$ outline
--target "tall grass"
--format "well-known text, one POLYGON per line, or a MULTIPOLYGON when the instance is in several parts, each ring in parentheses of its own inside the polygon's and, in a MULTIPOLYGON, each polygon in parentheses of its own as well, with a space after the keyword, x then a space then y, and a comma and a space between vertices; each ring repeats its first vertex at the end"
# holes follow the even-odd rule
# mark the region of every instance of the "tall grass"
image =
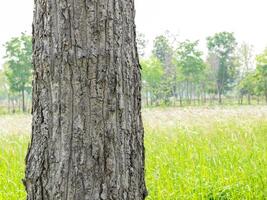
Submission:
POLYGON ((146 135, 145 139, 146 153, 146 177, 149 194, 148 199, 159 200, 192 200, 196 199, 219 200, 241 199, 262 200, 267 198, 267 153, 266 149, 267 143, 267 126, 266 109, 262 108, 254 109, 249 108, 244 110, 237 109, 231 110, 220 109, 170 110, 153 110, 144 113, 145 117, 145 129, 146 135))
POLYGON ((22 182, 24 175, 24 160, 29 139, 28 135, 24 134, 25 135, 19 135, 15 134, 13 135, 1 135, 0 142, 0 200, 18 200, 25 199, 26 194, 22 182))
MULTIPOLYGON (((219 200, 241 199, 262 200, 267 199, 267 153, 266 149, 267 143, 267 107, 240 107, 235 108, 212 108, 161 109, 143 110, 145 129, 146 163, 146 178, 149 195, 146 199, 153 200, 192 200, 196 199, 219 200)), ((30 116, 14 116, 15 122, 8 116, 4 118, 0 118, 0 128, 3 120, 7 123, 13 123, 14 129, 7 125, 5 127, 8 131, 2 130, 2 134, 0 138, 0 200, 10 200, 25 199, 25 191, 21 180, 24 176, 24 159, 29 139, 28 134, 21 134, 21 131, 29 130, 30 126, 30 116), (24 122, 25 130, 16 127, 16 123, 20 127, 24 122), (5 134, 7 132, 13 133, 15 134, 5 134)))

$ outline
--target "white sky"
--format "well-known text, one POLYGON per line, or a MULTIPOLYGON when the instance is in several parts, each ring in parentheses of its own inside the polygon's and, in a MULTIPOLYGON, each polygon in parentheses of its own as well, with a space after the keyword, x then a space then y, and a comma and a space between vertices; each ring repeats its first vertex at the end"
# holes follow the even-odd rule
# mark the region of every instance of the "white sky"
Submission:
MULTIPOLYGON (((267 0, 136 0, 136 22, 138 32, 144 33, 150 42, 149 46, 151 49, 153 38, 156 36, 163 33, 167 30, 179 36, 178 39, 184 39, 201 40, 200 44, 201 50, 206 51, 205 48, 206 37, 212 35, 217 32, 224 31, 234 32, 236 37, 240 42, 245 41, 253 45, 256 53, 260 53, 267 45, 267 28, 266 24, 267 16, 267 0)), ((4 49, 2 45, 12 37, 16 36, 25 31, 30 34, 31 30, 33 4, 33 0, 0 0, 0 65, 3 64, 4 49)))

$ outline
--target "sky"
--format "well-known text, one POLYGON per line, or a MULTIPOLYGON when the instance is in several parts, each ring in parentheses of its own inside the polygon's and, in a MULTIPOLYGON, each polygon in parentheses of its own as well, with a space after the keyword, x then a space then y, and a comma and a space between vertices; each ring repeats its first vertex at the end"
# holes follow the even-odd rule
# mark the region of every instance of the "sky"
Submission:
MULTIPOLYGON (((267 25, 266 27, 267 14, 266 10, 267 6, 267 0, 135 0, 136 12, 136 19, 137 31, 144 34, 149 42, 148 45, 148 52, 152 47, 154 38, 158 35, 163 34, 168 30, 172 33, 178 36, 178 40, 190 39, 191 40, 200 40, 200 49, 205 52, 206 50, 206 38, 217 32, 223 31, 234 32, 237 39, 240 43, 244 41, 254 46, 255 53, 258 54, 262 52, 267 45, 267 25)), ((11 38, 19 35, 22 31, 31 34, 32 15, 33 5, 33 0, 2 0, 0 3, 0 68, 4 61, 3 57, 5 53, 3 44, 11 38)))

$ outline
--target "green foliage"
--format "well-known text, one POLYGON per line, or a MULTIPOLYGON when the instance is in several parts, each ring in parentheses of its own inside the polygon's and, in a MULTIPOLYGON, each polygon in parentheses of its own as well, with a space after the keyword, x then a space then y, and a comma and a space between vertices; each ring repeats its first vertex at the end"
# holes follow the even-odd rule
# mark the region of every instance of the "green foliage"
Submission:
POLYGON ((241 67, 240 72, 241 78, 248 73, 253 71, 254 63, 254 59, 253 46, 250 45, 244 42, 243 42, 238 49, 238 59, 239 57, 241 67))
MULTIPOLYGON (((248 95, 248 103, 253 102, 253 97, 257 97, 257 104, 261 103, 262 96, 265 95, 267 100, 267 85, 265 67, 266 59, 265 55, 258 56, 258 70, 253 70, 254 64, 252 47, 244 42, 237 50, 237 43, 233 33, 225 32, 221 32, 207 38, 207 45, 209 52, 206 63, 202 58, 203 54, 198 48, 198 41, 192 41, 188 40, 176 42, 176 38, 172 39, 170 35, 166 33, 155 38, 151 58, 141 60, 143 67, 143 95, 147 106, 166 104, 175 106, 178 101, 180 106, 189 105, 214 104, 214 101, 218 101, 221 105, 223 99, 227 104, 235 99, 233 95, 239 95, 237 103, 243 102, 243 95, 248 95)), ((140 44, 142 47, 142 39, 140 44)))
POLYGON ((247 74, 240 82, 238 86, 240 94, 243 95, 248 95, 246 94, 252 95, 257 94, 258 83, 257 74, 255 73, 247 73, 247 74))
POLYGON ((0 70, 0 100, 2 99, 6 99, 8 94, 8 83, 7 78, 3 70, 0 70))
POLYGON ((198 50, 197 51, 198 41, 190 42, 192 41, 186 40, 180 44, 176 52, 175 63, 176 63, 177 71, 181 76, 182 74, 182 79, 193 82, 198 82, 203 76, 205 65, 203 59, 201 58, 202 54, 203 53, 198 50))
POLYGON ((256 61, 257 59, 257 63, 256 76, 258 81, 257 88, 257 92, 264 95, 265 97, 266 103, 267 101, 267 48, 263 53, 257 56, 256 61))
POLYGON ((23 34, 19 37, 13 38, 5 44, 6 49, 6 53, 5 57, 6 61, 5 72, 8 82, 8 93, 14 97, 19 94, 22 100, 22 111, 24 112, 26 111, 25 96, 26 96, 25 91, 30 95, 31 91, 32 69, 32 46, 31 37, 23 34))
POLYGON ((159 84, 164 72, 163 73, 163 68, 161 63, 156 57, 152 56, 153 57, 149 57, 151 58, 141 60, 142 72, 143 81, 145 81, 145 85, 146 84, 150 85, 148 86, 153 88, 155 87, 158 87, 159 84))
POLYGON ((218 61, 218 67, 216 75, 217 86, 219 95, 223 94, 224 93, 231 88, 231 84, 234 82, 237 71, 238 64, 235 52, 237 45, 237 43, 233 33, 225 32, 219 32, 221 33, 217 33, 213 36, 207 38, 207 45, 209 52, 209 54, 217 57, 218 61))
POLYGON ((164 78, 164 70, 162 64, 159 59, 158 59, 154 56, 149 57, 151 58, 141 60, 142 72, 142 78, 144 87, 144 91, 150 95, 152 101, 156 101, 161 98, 167 96, 169 96, 165 93, 168 92, 168 84, 166 84, 166 80, 164 78), (166 87, 165 89, 162 87, 166 87))
POLYGON ((31 37, 24 34, 23 34, 19 37, 17 37, 12 39, 5 44, 6 50, 6 55, 5 57, 7 65, 6 73, 5 71, 9 84, 10 90, 14 92, 31 91, 31 86, 32 64, 32 46, 31 37))
MULTIPOLYGON (((163 65, 166 65, 166 63, 168 63, 172 56, 173 52, 173 51, 168 38, 164 35, 159 35, 161 36, 156 37, 154 41, 154 45, 153 47, 152 54, 157 58, 158 58, 163 65)), ((163 66, 165 67, 167 66, 163 66)))

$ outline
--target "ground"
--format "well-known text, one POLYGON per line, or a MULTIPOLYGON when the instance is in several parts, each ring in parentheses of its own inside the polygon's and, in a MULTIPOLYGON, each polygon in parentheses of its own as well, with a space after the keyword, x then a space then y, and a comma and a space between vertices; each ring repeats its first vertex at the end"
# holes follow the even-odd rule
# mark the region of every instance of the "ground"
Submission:
MULTIPOLYGON (((216 200, 241 199, 262 200, 267 198, 267 110, 267 106, 242 106, 244 107, 182 108, 162 108, 144 109, 143 114, 145 129, 146 163, 146 178, 149 195, 147 199, 152 200, 187 200, 199 199, 216 200)), ((23 115, 0 115, 0 200, 10 200, 25 199, 25 193, 22 181, 24 174, 24 159, 30 138, 30 115, 23 115)))

